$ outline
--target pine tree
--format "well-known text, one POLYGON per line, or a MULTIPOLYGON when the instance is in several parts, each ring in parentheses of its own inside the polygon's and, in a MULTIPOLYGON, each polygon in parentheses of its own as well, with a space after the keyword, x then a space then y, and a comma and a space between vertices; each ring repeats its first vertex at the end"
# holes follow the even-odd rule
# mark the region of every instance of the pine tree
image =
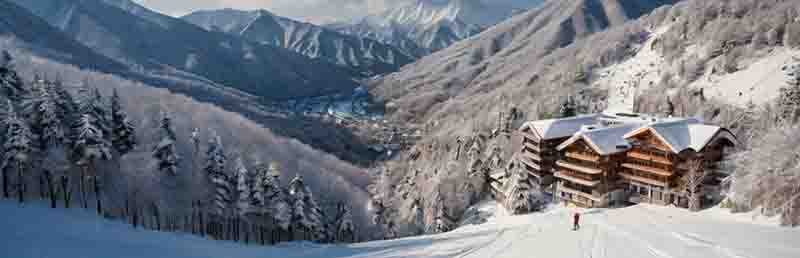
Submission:
POLYGON ((440 190, 437 189, 434 193, 433 197, 428 200, 433 200, 429 205, 429 210, 428 214, 433 214, 432 220, 430 224, 429 223, 427 233, 443 233, 451 230, 455 222, 450 218, 448 213, 448 209, 440 190))
POLYGON ((562 104, 559 113, 560 113, 560 117, 563 118, 573 117, 577 115, 577 106, 573 97, 569 96, 562 104))
POLYGON ((0 89, 2 90, 2 94, 10 100, 14 101, 18 101, 27 94, 27 92, 22 81, 15 70, 13 68, 11 64, 12 60, 11 56, 5 51, 2 52, 2 57, 0 57, 0 89))
POLYGON ((227 159, 225 155, 222 143, 221 138, 212 132, 212 137, 209 141, 209 144, 207 152, 207 160, 205 170, 208 175, 214 190, 213 200, 215 214, 221 217, 225 217, 228 209, 228 205, 231 201, 231 188, 228 176, 225 172, 225 167, 227 159))
POLYGON ((33 144, 33 135, 27 123, 18 116, 14 109, 13 105, 10 100, 8 103, 8 111, 3 122, 6 132, 3 147, 4 154, 1 169, 3 173, 4 189, 4 197, 8 198, 8 178, 5 172, 12 166, 16 168, 18 176, 17 181, 18 199, 20 203, 24 202, 24 173, 30 164, 34 149, 33 144))
POLYGON ((787 71, 787 75, 789 78, 786 85, 780 89, 780 96, 779 100, 780 116, 781 120, 791 123, 795 123, 800 116, 800 64, 798 64, 790 67, 787 71))
POLYGON ((339 208, 339 213, 337 217, 335 228, 336 228, 336 240, 341 242, 345 241, 354 242, 355 240, 355 226, 352 220, 352 215, 349 207, 340 203, 339 208))
POLYGON ((250 174, 246 167, 242 158, 238 157, 235 162, 235 170, 237 178, 237 194, 238 198, 237 205, 238 215, 245 215, 251 211, 251 201, 252 197, 251 190, 252 179, 250 174))
POLYGON ((158 144, 154 149, 152 153, 153 158, 158 162, 158 167, 159 171, 167 173, 170 175, 177 175, 179 162, 180 162, 180 157, 177 152, 176 141, 176 135, 172 127, 172 122, 171 118, 167 112, 162 111, 162 117, 160 122, 161 134, 161 139, 158 144))
POLYGON ((114 89, 111 101, 111 113, 112 135, 112 143, 115 150, 121 157, 133 150, 137 144, 137 140, 135 132, 135 127, 128 117, 125 111, 123 110, 120 98, 116 89, 114 89))
POLYGON ((253 210, 267 220, 267 224, 273 225, 277 227, 273 232, 272 240, 276 240, 276 235, 280 233, 280 230, 285 231, 289 230, 292 220, 291 206, 288 200, 288 195, 284 189, 280 187, 280 172, 277 163, 272 162, 268 165, 262 164, 257 165, 256 170, 256 178, 253 187, 253 196, 251 206, 253 210))
POLYGON ((200 148, 200 135, 199 130, 198 128, 194 128, 191 134, 190 139, 193 149, 193 154, 195 155, 199 152, 200 148))
POLYGON ((107 125, 106 113, 102 105, 102 98, 97 90, 91 91, 85 85, 82 89, 82 98, 78 110, 80 117, 75 123, 72 128, 72 147, 71 156, 74 160, 75 164, 82 168, 82 176, 79 182, 81 186, 81 193, 85 195, 82 199, 84 208, 88 207, 86 200, 83 184, 84 178, 89 177, 94 184, 94 190, 96 197, 97 210, 98 214, 102 212, 99 179, 95 166, 98 160, 110 160, 112 157, 111 153, 110 132, 107 125))
POLYGON ((514 214, 524 214, 533 211, 534 200, 532 194, 532 187, 531 187, 527 172, 519 168, 519 166, 513 166, 516 168, 511 171, 511 175, 509 179, 506 194, 506 207, 514 214))
POLYGON ((301 176, 297 175, 290 183, 289 190, 293 200, 292 211, 292 227, 295 229, 299 229, 310 234, 310 240, 319 241, 325 239, 325 230, 322 221, 322 211, 315 200, 311 191, 305 184, 301 176))
POLYGON ((29 114, 29 118, 31 125, 31 129, 38 138, 36 144, 39 149, 45 151, 51 147, 60 146, 66 142, 65 113, 61 110, 56 102, 56 98, 50 89, 50 83, 43 80, 34 81, 34 88, 32 94, 26 98, 23 104, 26 113, 29 114))

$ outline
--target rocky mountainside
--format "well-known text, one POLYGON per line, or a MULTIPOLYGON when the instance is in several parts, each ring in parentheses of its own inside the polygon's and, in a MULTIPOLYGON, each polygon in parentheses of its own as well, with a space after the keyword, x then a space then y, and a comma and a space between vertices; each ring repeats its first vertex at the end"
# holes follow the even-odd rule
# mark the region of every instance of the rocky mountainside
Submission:
POLYGON ((232 34, 257 43, 285 48, 315 59, 319 59, 355 69, 361 71, 367 75, 372 75, 392 72, 420 57, 418 53, 407 53, 395 47, 367 38, 343 34, 330 29, 312 24, 297 21, 275 15, 265 10, 251 11, 244 11, 228 9, 209 11, 197 11, 181 18, 210 31, 217 31, 232 34))
POLYGON ((12 0, 17 4, 26 8, 77 41, 110 58, 141 70, 185 78, 185 73, 195 74, 217 83, 270 99, 281 99, 304 96, 313 96, 341 92, 349 92, 358 85, 351 79, 356 73, 323 61, 310 59, 297 53, 273 46, 254 44, 231 35, 217 32, 210 32, 181 20, 154 12, 127 0, 44 0, 38 1, 12 0))
POLYGON ((117 71, 122 71, 127 69, 124 65, 116 62, 104 56, 97 54, 90 49, 66 36, 43 20, 33 14, 27 10, 6 0, 0 0, 0 38, 2 38, 5 44, 13 45, 17 47, 30 49, 38 53, 43 56, 59 61, 71 63, 81 67, 110 72, 117 71))
POLYGON ((405 5, 351 21, 332 24, 328 26, 345 33, 373 38, 403 48, 410 52, 422 50, 427 52, 431 52, 446 48, 456 42, 477 34, 486 28, 494 25, 506 19, 515 13, 521 6, 530 7, 539 4, 540 0, 516 1, 509 3, 496 3, 477 0, 417 0, 405 5))

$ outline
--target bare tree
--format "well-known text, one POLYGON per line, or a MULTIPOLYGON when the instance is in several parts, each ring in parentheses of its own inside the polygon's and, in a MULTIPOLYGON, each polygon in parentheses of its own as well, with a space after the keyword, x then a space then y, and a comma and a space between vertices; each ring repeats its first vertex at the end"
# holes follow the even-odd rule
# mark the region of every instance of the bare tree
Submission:
POLYGON ((689 210, 694 211, 700 210, 701 206, 701 199, 703 195, 702 190, 703 181, 709 176, 710 172, 704 168, 704 159, 697 157, 692 157, 687 162, 688 168, 683 179, 684 179, 686 195, 688 199, 689 210))

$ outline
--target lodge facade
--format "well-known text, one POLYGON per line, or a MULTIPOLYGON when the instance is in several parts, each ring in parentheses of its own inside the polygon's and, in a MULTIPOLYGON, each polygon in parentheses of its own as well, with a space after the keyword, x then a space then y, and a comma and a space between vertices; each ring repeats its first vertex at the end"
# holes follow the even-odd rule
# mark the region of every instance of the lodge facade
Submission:
MULTIPOLYGON (((516 158, 524 169, 532 176, 532 182, 553 195, 554 200, 571 203, 584 207, 606 207, 616 204, 641 202, 689 207, 685 175, 691 160, 701 160, 697 169, 716 171, 717 165, 725 156, 725 151, 736 146, 737 140, 731 132, 721 127, 704 124, 693 118, 657 118, 636 114, 596 114, 567 118, 526 122, 519 130, 522 146, 516 158)), ((707 177, 698 194, 711 197, 719 182, 715 181, 719 176, 716 172, 707 177)))

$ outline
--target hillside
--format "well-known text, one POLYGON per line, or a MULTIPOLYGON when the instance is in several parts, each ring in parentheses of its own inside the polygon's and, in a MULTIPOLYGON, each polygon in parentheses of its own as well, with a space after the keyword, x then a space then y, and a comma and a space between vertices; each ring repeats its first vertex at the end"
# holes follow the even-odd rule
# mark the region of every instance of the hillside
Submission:
POLYGON ((285 48, 315 59, 319 59, 355 69, 361 71, 367 75, 372 75, 392 72, 420 57, 415 53, 407 53, 396 48, 371 39, 343 34, 326 28, 311 24, 297 21, 275 15, 265 10, 251 11, 244 11, 229 9, 195 12, 180 18, 210 31, 218 31, 238 36, 253 42, 285 48))
POLYGON ((51 0, 34 1, 12 0, 17 4, 26 8, 77 41, 110 58, 139 70, 176 77, 186 77, 183 73, 195 74, 219 84, 241 90, 268 99, 282 99, 345 92, 349 92, 358 85, 350 78, 356 74, 329 63, 310 59, 296 53, 281 48, 251 43, 237 37, 217 32, 210 32, 181 20, 156 13, 126 0, 105 0, 69 1, 51 0))
POLYGON ((623 209, 583 211, 583 228, 578 231, 570 231, 569 216, 573 211, 565 208, 556 208, 544 213, 524 216, 508 217, 497 215, 484 224, 464 227, 449 233, 419 237, 345 245, 318 245, 306 243, 283 244, 272 247, 249 246, 172 233, 161 233, 132 229, 129 225, 102 220, 79 210, 52 210, 36 205, 21 206, 3 200, 0 204, 0 213, 6 214, 0 225, 14 234, 3 235, 0 245, 7 256, 19 258, 48 257, 76 258, 125 257, 182 258, 215 257, 245 258, 250 257, 287 257, 324 258, 365 257, 378 258, 405 257, 409 258, 448 257, 474 258, 483 257, 506 258, 539 257, 654 258, 677 257, 729 258, 734 257, 763 258, 790 258, 800 256, 800 249, 794 244, 799 230, 750 223, 746 215, 736 216, 709 211, 702 214, 691 214, 684 211, 660 207, 638 206, 623 209))

